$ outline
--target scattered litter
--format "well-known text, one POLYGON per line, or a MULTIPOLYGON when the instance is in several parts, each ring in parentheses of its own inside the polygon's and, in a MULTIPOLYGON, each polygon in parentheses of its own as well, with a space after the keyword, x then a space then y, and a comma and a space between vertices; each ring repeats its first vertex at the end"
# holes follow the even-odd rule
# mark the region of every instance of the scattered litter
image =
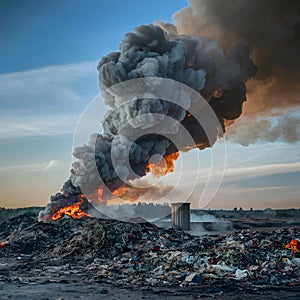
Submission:
POLYGON ((9 244, 6 242, 1 242, 0 244, 0 248, 3 248, 9 244))
POLYGON ((243 270, 237 269, 235 273, 236 280, 237 279, 239 280, 245 278, 248 276, 248 270, 243 270))
POLYGON ((198 284, 202 283, 202 279, 200 274, 196 273, 193 273, 189 274, 187 277, 186 275, 185 281, 190 282, 196 283, 198 284))

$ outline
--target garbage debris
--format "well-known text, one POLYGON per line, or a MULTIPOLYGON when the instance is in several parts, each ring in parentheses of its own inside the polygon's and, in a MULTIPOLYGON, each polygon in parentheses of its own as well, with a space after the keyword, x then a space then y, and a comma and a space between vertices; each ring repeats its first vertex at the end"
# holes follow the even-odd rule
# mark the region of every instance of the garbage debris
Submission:
POLYGON ((196 273, 192 273, 188 275, 185 279, 185 281, 190 282, 196 283, 198 284, 202 283, 202 279, 200 274, 196 273))
POLYGON ((223 281, 245 282, 250 285, 286 285, 299 284, 300 274, 300 263, 295 255, 299 244, 294 241, 300 238, 299 230, 291 228, 286 228, 268 232, 243 230, 220 236, 193 236, 183 231, 160 228, 150 223, 131 223, 114 220, 107 220, 86 218, 76 219, 64 217, 56 221, 45 222, 37 222, 20 226, 6 225, 11 229, 3 239, 9 243, 9 247, 1 247, 0 252, 0 264, 2 259, 15 258, 18 267, 11 267, 8 274, 0 275, 0 279, 10 280, 11 276, 22 277, 20 272, 26 268, 26 276, 44 276, 48 279, 66 274, 77 274, 92 282, 109 282, 120 285, 125 285, 184 287, 191 285, 198 285, 223 281))
POLYGON ((249 273, 248 274, 248 270, 242 270, 238 269, 235 271, 235 275, 236 279, 237 279, 239 280, 247 277, 249 273))

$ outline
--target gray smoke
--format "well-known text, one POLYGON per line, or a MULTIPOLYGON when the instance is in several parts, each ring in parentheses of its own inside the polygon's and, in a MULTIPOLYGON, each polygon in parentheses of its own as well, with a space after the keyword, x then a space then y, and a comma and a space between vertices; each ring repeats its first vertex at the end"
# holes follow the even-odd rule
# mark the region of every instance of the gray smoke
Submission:
MULTIPOLYGON (((120 51, 108 54, 98 64, 100 87, 106 103, 112 108, 107 111, 103 125, 103 134, 93 134, 88 144, 76 148, 73 154, 77 160, 73 165, 70 178, 65 184, 62 190, 62 195, 78 195, 78 185, 87 194, 91 193, 100 188, 98 177, 100 175, 105 186, 112 191, 127 185, 128 181, 143 176, 147 173, 147 165, 151 157, 156 154, 163 156, 172 154, 191 146, 182 144, 179 149, 172 142, 170 136, 184 136, 175 123, 181 123, 186 130, 191 134, 197 146, 201 149, 212 145, 218 137, 223 135, 225 119, 233 120, 240 116, 243 103, 246 99, 246 93, 245 82, 256 73, 257 68, 249 57, 249 51, 247 43, 243 41, 233 43, 226 51, 222 50, 215 41, 207 38, 181 36, 175 33, 168 33, 158 26, 152 25, 143 25, 136 28, 136 32, 126 34, 120 46, 120 51), (125 104, 125 100, 143 90, 143 86, 135 85, 133 90, 128 89, 124 83, 131 79, 153 77, 173 79, 188 86, 199 92, 206 98, 221 124, 221 130, 213 129, 213 141, 209 141, 205 132, 192 116, 187 116, 193 100, 188 97, 180 97, 180 105, 163 100, 155 97, 155 88, 164 88, 158 79, 153 85, 153 92, 125 104), (145 134, 134 140, 135 132, 141 129, 145 130, 145 134), (117 165, 113 165, 112 156, 117 158, 117 165), (121 84, 121 88, 111 88, 117 84, 121 84), (162 134, 151 134, 159 129, 162 134), (96 160, 97 173, 93 168, 96 160), (176 122, 168 122, 169 118, 176 122)), ((52 212, 55 197, 43 213, 46 217, 52 212)), ((103 192, 101 201, 105 202, 111 193, 103 192)), ((169 89, 170 96, 178 97, 178 91, 169 89)))
POLYGON ((228 129, 229 135, 229 139, 242 145, 247 146, 254 143, 259 140, 263 140, 271 142, 280 141, 291 143, 298 142, 300 139, 300 120, 299 116, 291 114, 286 114, 279 117, 275 117, 267 119, 266 118, 258 117, 254 119, 245 117, 237 121, 236 126, 232 126, 228 129))
MULTIPOLYGON (((300 0, 228 0, 224 1, 212 0, 189 0, 188 5, 173 16, 176 26, 169 24, 162 25, 167 31, 196 36, 203 36, 214 39, 225 49, 234 41, 244 39, 250 46, 250 55, 259 69, 257 75, 247 83, 247 96, 248 100, 245 104, 243 110, 245 115, 249 117, 248 130, 245 126, 245 134, 240 134, 238 139, 234 136, 229 137, 244 144, 254 143, 257 138, 270 140, 269 136, 263 130, 262 123, 273 122, 268 118, 276 110, 282 113, 284 119, 277 124, 288 127, 290 123, 285 120, 298 119, 297 124, 299 124, 299 116, 287 117, 285 110, 291 107, 299 111, 300 95, 300 87, 299 83, 300 71, 300 0), (259 117, 259 121, 253 121, 253 117, 259 117), (244 142, 242 136, 246 136, 244 142), (254 137, 250 142, 250 136, 254 137), (253 126, 254 123, 259 127, 253 126)), ((294 132, 290 137, 287 128, 266 126, 270 129, 272 127, 272 140, 283 138, 287 141, 295 142, 300 140, 294 138, 294 132), (276 136, 275 127, 278 132, 276 136)), ((231 132, 241 131, 237 124, 232 126, 237 128, 231 132)))

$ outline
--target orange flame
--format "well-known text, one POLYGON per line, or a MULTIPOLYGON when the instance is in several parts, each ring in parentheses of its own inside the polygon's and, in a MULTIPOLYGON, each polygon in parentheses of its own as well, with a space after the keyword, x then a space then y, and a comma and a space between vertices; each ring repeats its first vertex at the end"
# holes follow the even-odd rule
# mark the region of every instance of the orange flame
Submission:
POLYGON ((293 240, 289 243, 285 245, 285 249, 287 249, 291 250, 295 253, 300 253, 300 244, 299 240, 295 239, 293 240))
MULTIPOLYGON (((110 197, 109 199, 105 199, 108 197, 103 197, 104 190, 101 186, 93 193, 89 194, 88 197, 89 201, 94 204, 114 204, 119 203, 119 197, 126 201, 134 202, 138 200, 142 195, 150 191, 148 190, 152 188, 140 188, 132 186, 127 184, 123 184, 123 185, 119 187, 112 191, 112 194, 117 197, 110 197)), ((179 152, 177 152, 169 155, 165 155, 160 163, 154 164, 148 163, 146 167, 147 172, 151 171, 152 174, 157 177, 160 177, 170 172, 174 172, 174 162, 179 156, 179 152)), ((80 207, 83 203, 84 199, 84 195, 79 195, 79 201, 72 205, 61 208, 55 213, 51 217, 52 220, 56 220, 60 218, 65 215, 71 216, 73 218, 80 218, 85 216, 90 217, 94 217, 86 213, 81 210, 80 207)))
POLYGON ((79 201, 75 203, 72 205, 60 208, 57 212, 54 213, 51 217, 52 220, 56 220, 60 219, 63 215, 66 215, 71 217, 75 219, 78 219, 84 217, 88 217, 93 218, 93 216, 82 211, 80 207, 83 203, 84 199, 84 195, 80 195, 79 197, 79 201))
POLYGON ((121 198, 124 200, 134 202, 144 193, 140 189, 129 185, 125 184, 121 186, 112 191, 111 190, 112 196, 110 197, 105 199, 104 200, 103 195, 104 190, 101 187, 96 191, 92 194, 88 195, 88 198, 90 202, 96 205, 103 204, 118 204, 119 202, 119 198, 121 198))
POLYGON ((125 184, 112 192, 113 194, 114 195, 118 197, 128 201, 133 202, 137 201, 140 196, 147 190, 143 189, 140 189, 133 186, 130 186, 125 184))
POLYGON ((142 195, 144 191, 140 189, 129 185, 125 184, 110 192, 114 195, 104 200, 103 197, 103 188, 99 188, 95 193, 89 195, 88 198, 90 202, 97 205, 100 204, 118 204, 119 202, 119 198, 123 198, 122 199, 127 201, 134 202, 142 195))
POLYGON ((112 192, 112 194, 116 196, 121 198, 125 196, 126 192, 128 191, 128 187, 125 185, 122 186, 112 192))
POLYGON ((93 204, 106 204, 106 202, 103 197, 104 189, 103 187, 100 187, 92 193, 88 194, 87 197, 88 201, 93 204))
POLYGON ((148 163, 147 166, 147 170, 151 170, 151 172, 155 177, 159 177, 163 176, 168 173, 174 171, 174 162, 179 156, 179 152, 175 152, 175 153, 169 155, 165 155, 162 160, 158 163, 152 164, 154 163, 148 163))

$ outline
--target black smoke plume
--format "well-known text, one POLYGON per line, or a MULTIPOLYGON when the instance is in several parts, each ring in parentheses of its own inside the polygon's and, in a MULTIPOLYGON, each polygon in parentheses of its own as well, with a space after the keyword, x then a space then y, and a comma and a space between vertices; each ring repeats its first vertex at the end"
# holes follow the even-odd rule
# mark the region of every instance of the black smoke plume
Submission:
MULTIPOLYGON (((241 116, 243 103, 246 99, 246 91, 245 82, 256 73, 257 68, 249 57, 249 48, 245 41, 233 42, 225 51, 214 41, 208 38, 184 36, 174 33, 168 33, 158 26, 152 25, 143 25, 136 28, 135 32, 126 34, 120 46, 119 52, 110 53, 101 60, 98 65, 100 87, 106 102, 110 107, 103 122, 103 134, 95 133, 88 144, 76 148, 73 154, 77 160, 73 165, 70 177, 63 187, 62 192, 51 198, 51 202, 41 214, 41 218, 46 219, 62 205, 69 205, 68 200, 81 193, 83 186, 85 194, 92 194, 102 188, 93 169, 95 159, 98 170, 104 185, 112 191, 125 186, 127 182, 147 173, 147 166, 151 157, 156 154, 163 156, 170 155, 187 148, 191 145, 181 145, 179 150, 166 134, 177 136, 181 134, 180 130, 167 124, 166 120, 170 118, 181 124, 193 137, 196 147, 201 149, 212 146, 216 139, 224 134, 225 128, 225 120, 232 120, 241 116), (106 90, 117 84, 124 83, 131 79, 153 77, 171 79, 184 84, 201 93, 215 113, 221 125, 221 130, 213 129, 213 141, 209 141, 203 128, 188 111, 192 104, 190 99, 182 97, 185 109, 179 105, 161 99, 143 97, 120 106, 122 94, 135 93, 139 86, 135 86, 133 91, 116 91, 106 90), (145 134, 132 142, 132 137, 136 129, 145 129, 145 134), (161 133, 151 133, 153 128, 164 128, 161 133), (113 166, 111 152, 117 159, 117 165, 113 166), (119 134, 125 123, 128 129, 119 134), (125 164, 128 156, 130 167, 125 164)), ((104 192, 101 196, 104 204, 109 196, 104 192)))

